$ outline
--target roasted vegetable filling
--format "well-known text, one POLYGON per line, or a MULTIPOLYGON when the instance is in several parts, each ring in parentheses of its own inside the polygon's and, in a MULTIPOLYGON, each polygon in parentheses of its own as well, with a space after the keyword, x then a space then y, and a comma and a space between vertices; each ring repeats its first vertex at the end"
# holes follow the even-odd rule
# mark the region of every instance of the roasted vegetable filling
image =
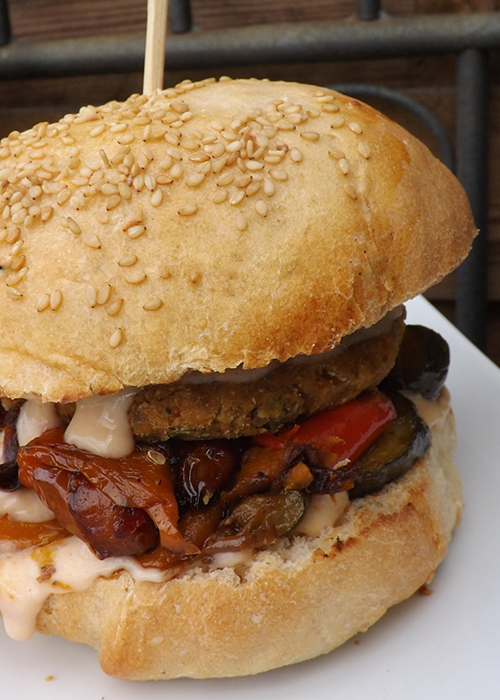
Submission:
MULTIPOLYGON (((33 524, 38 536, 51 540, 71 533, 82 539, 99 558, 128 555, 137 557, 146 566, 174 567, 205 560, 219 553, 269 547, 292 532, 305 514, 309 500, 319 494, 332 495, 347 491, 351 499, 373 493, 403 474, 429 449, 430 432, 418 415, 413 403, 401 392, 407 389, 434 398, 439 394, 447 373, 448 357, 445 341, 431 330, 407 326, 394 370, 385 377, 380 389, 370 389, 344 404, 289 424, 277 432, 227 439, 196 440, 138 441, 131 455, 118 459, 100 457, 64 442, 64 427, 50 430, 18 449, 15 426, 19 409, 18 403, 0 416, 4 434, 3 463, 0 468, 0 488, 11 491, 20 487, 34 489, 44 504, 54 512, 61 529, 47 522, 45 536, 43 524, 33 524)), ((11 539, 5 517, 0 525, 0 535, 11 539)), ((24 523, 23 542, 35 541, 24 530, 30 525, 24 523)))

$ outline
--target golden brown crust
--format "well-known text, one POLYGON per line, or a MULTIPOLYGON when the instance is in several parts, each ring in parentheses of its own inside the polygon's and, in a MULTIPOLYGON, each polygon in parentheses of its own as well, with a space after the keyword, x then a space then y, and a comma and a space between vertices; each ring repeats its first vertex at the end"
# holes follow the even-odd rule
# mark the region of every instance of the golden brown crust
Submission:
POLYGON ((251 674, 325 654, 375 622, 389 607, 405 599, 431 578, 447 550, 452 531, 461 516, 461 491, 459 478, 451 459, 455 444, 453 417, 445 390, 438 406, 419 400, 434 433, 431 451, 406 475, 375 495, 352 502, 342 524, 316 539, 298 538, 295 545, 260 554, 242 580, 230 568, 203 575, 200 571, 163 584, 135 583, 127 573, 111 580, 101 579, 83 593, 52 596, 37 619, 39 631, 81 641, 98 648, 103 669, 116 677, 135 679, 163 679, 184 676, 200 677, 251 674))
POLYGON ((0 346, 0 392, 12 398, 31 393, 56 402, 75 400, 91 393, 110 393, 123 387, 172 382, 188 370, 221 371, 235 366, 262 367, 272 360, 325 351, 358 327, 372 325, 388 311, 438 281, 467 255, 475 230, 463 190, 452 175, 416 139, 376 111, 358 101, 315 87, 266 81, 242 80, 216 83, 188 84, 147 97, 134 95, 124 103, 84 109, 54 125, 43 124, 3 140, 0 161, 0 307, 3 313, 0 346))

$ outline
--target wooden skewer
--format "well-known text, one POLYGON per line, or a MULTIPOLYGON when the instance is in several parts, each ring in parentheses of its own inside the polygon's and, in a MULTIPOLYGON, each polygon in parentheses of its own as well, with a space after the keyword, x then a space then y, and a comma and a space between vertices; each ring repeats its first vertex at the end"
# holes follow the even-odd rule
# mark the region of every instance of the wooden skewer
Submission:
POLYGON ((148 0, 147 26, 143 90, 144 94, 149 94, 163 87, 166 34, 167 30, 168 0, 148 0))

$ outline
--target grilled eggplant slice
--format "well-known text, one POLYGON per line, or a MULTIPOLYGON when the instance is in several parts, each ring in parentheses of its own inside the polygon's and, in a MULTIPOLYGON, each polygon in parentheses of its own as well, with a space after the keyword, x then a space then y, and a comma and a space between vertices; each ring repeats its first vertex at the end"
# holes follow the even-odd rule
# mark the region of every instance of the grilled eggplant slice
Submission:
POLYGON ((408 390, 419 394, 428 399, 433 400, 437 398, 446 379, 450 360, 449 346, 442 336, 435 331, 420 325, 407 325, 405 331, 396 362, 392 370, 380 386, 382 391, 393 390, 408 390))
POLYGON ((420 458, 425 454, 430 444, 430 430, 420 417, 413 403, 403 395, 392 391, 389 395, 397 411, 397 417, 366 453, 359 458, 353 466, 353 474, 355 474, 355 485, 349 492, 351 498, 361 497, 380 489, 389 482, 403 475, 420 458))

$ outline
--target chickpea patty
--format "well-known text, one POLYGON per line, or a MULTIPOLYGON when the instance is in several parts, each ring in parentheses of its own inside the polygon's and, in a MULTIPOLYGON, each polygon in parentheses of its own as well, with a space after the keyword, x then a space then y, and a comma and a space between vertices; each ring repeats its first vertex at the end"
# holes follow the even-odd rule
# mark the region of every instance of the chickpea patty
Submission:
POLYGON ((402 314, 381 334, 358 342, 343 349, 299 361, 295 359, 281 364, 271 365, 268 372, 259 378, 244 382, 208 381, 193 384, 182 380, 166 385, 153 385, 139 389, 129 410, 129 419, 135 435, 142 440, 163 440, 173 437, 184 439, 202 439, 233 438, 275 431, 287 423, 349 401, 362 391, 376 386, 388 373, 394 364, 404 331, 404 318, 402 314))

